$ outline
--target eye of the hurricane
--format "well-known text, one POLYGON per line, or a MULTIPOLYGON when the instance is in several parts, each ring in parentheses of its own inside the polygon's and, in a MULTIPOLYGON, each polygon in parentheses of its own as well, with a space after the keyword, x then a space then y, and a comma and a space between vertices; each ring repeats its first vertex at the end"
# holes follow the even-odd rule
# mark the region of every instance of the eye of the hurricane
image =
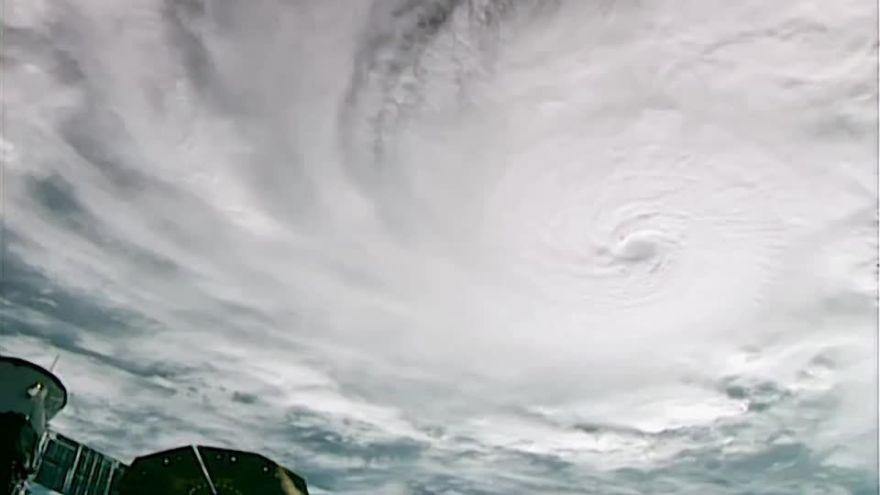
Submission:
MULTIPOLYGON (((712 150, 699 144, 673 122, 663 122, 663 116, 644 116, 652 124, 637 123, 624 132, 591 142, 571 141, 569 150, 558 143, 554 152, 562 156, 589 156, 591 160, 551 163, 544 159, 548 150, 521 150, 513 157, 504 156, 505 170, 487 206, 488 221, 508 266, 552 304, 566 304, 566 312, 582 312, 593 323, 643 326, 647 320, 676 329, 698 321, 702 324, 730 320, 731 310, 743 315, 756 307, 771 280, 773 259, 779 255, 784 224, 779 213, 780 202, 768 202, 765 188, 776 188, 785 169, 757 153, 738 148, 735 156, 723 156, 725 149, 736 149, 733 142, 712 150), (665 135, 643 134, 645 127, 666 128, 665 135), (764 166, 740 166, 745 161, 764 166)), ((702 129, 716 143, 729 139, 715 130, 702 129)))
POLYGON ((619 260, 632 263, 636 263, 649 260, 657 255, 657 245, 652 237, 657 235, 657 233, 645 232, 639 232, 620 239, 615 247, 614 254, 619 260))
MULTIPOLYGON (((557 218, 546 226, 536 237, 539 241, 520 258, 531 279, 537 281, 545 293, 549 292, 554 299, 591 300, 610 298, 622 305, 643 302, 656 296, 674 274, 674 266, 681 253, 683 223, 676 214, 658 212, 622 216, 615 221, 603 218, 601 212, 594 211, 589 224, 580 226, 583 231, 577 234, 568 229, 576 228, 568 223, 582 224, 581 215, 567 220, 557 218), (601 286, 600 294, 596 293, 601 286)), ((593 205, 582 205, 589 210, 593 205)))

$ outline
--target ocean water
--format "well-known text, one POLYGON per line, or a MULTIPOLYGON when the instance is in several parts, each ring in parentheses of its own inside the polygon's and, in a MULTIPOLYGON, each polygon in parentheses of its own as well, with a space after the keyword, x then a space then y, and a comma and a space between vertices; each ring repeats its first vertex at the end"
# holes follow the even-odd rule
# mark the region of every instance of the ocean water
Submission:
POLYGON ((261 451, 303 475, 317 494, 877 494, 877 4, 863 0, 762 2, 598 0, 129 0, 6 0, 2 16, 3 287, 0 350, 48 365, 59 354, 58 373, 71 391, 71 403, 54 422, 55 429, 123 460, 190 442, 261 451))

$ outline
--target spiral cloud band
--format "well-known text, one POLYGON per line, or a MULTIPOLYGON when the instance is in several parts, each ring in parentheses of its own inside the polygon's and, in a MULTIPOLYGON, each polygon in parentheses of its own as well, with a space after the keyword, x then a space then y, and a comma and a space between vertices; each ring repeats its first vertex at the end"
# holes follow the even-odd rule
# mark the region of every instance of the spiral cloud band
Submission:
POLYGON ((306 476, 315 493, 450 494, 539 493, 876 493, 877 146, 876 7, 862 0, 769 2, 568 0, 133 0, 8 0, 2 17, 4 257, 0 351, 45 363, 60 352, 59 373, 74 393, 56 428, 122 459, 187 443, 222 445, 263 452, 306 476))

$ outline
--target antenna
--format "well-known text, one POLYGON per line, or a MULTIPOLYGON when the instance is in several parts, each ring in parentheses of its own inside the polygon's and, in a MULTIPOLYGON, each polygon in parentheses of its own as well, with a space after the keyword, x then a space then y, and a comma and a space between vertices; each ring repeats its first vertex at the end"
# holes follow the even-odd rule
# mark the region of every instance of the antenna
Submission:
POLYGON ((55 358, 52 363, 52 364, 49 369, 50 372, 54 372, 55 367, 57 364, 59 360, 60 356, 60 354, 56 354, 55 358))

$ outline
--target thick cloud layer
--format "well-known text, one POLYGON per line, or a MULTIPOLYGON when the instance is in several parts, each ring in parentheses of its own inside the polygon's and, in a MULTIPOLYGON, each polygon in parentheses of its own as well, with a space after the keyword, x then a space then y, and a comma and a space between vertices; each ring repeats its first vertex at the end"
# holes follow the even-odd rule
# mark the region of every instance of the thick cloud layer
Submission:
POLYGON ((260 450, 304 474, 317 493, 455 494, 538 493, 875 493, 877 489, 876 313, 877 309, 876 6, 862 0, 826 2, 395 0, 359 1, 9 0, 3 21, 4 281, 0 351, 47 362, 60 352, 59 372, 74 394, 69 407, 55 422, 58 429, 123 459, 189 442, 260 450))

